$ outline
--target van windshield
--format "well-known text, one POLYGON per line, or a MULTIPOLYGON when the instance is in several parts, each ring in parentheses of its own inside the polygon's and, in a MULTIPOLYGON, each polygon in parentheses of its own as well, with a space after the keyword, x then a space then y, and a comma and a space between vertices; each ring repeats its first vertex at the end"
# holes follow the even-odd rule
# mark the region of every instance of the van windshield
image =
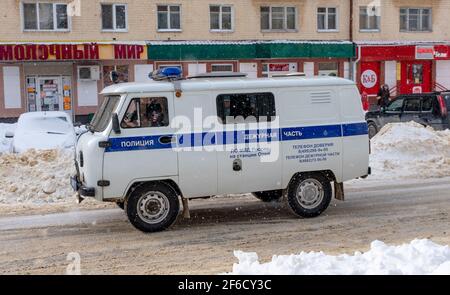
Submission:
POLYGON ((113 96, 106 96, 102 104, 95 114, 91 121, 90 126, 91 130, 97 132, 103 132, 106 128, 111 119, 113 111, 114 111, 120 99, 120 95, 117 95, 113 96))

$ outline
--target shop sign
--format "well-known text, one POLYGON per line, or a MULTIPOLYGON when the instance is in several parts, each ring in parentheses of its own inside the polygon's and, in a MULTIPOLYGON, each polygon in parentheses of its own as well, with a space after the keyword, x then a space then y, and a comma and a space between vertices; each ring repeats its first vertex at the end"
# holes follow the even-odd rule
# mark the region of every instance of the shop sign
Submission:
POLYGON ((269 71, 274 72, 289 72, 289 63, 285 63, 287 64, 269 64, 269 71))
POLYGON ((71 44, 28 44, 6 45, 0 45, 0 61, 36 61, 59 60, 107 60, 118 59, 123 60, 144 59, 147 57, 146 52, 146 46, 140 45, 112 44, 101 44, 92 43, 88 44, 79 44, 75 45, 71 44))
POLYGON ((377 75, 374 70, 368 69, 361 74, 361 84, 367 89, 369 89, 373 87, 377 84, 378 79, 377 75))
POLYGON ((416 59, 434 59, 434 47, 432 46, 416 46, 416 53, 415 55, 416 59))
POLYGON ((416 46, 416 59, 423 59, 427 60, 440 59, 446 59, 449 57, 448 54, 448 46, 441 46, 437 45, 439 46, 416 46))

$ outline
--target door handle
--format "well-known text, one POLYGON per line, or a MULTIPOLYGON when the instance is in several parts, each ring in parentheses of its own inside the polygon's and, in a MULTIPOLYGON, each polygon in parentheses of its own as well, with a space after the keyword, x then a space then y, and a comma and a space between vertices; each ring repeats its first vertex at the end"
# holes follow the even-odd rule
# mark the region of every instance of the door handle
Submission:
POLYGON ((242 169, 242 163, 241 159, 235 159, 233 162, 233 171, 241 171, 242 169))
POLYGON ((174 142, 175 142, 176 138, 176 136, 172 136, 172 135, 170 136, 162 136, 159 138, 159 142, 162 144, 168 144, 174 142))

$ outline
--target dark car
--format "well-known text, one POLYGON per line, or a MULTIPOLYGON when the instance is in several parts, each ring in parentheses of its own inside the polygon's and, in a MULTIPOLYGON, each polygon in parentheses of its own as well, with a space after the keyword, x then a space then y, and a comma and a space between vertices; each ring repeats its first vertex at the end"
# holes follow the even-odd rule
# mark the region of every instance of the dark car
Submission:
POLYGON ((390 123, 414 121, 425 126, 430 126, 438 130, 446 129, 450 127, 450 119, 448 115, 448 107, 450 107, 450 91, 446 92, 439 92, 415 94, 408 94, 400 95, 390 102, 386 107, 382 108, 377 107, 366 113, 366 120, 368 124, 369 134, 370 138, 374 136, 385 124, 390 123))

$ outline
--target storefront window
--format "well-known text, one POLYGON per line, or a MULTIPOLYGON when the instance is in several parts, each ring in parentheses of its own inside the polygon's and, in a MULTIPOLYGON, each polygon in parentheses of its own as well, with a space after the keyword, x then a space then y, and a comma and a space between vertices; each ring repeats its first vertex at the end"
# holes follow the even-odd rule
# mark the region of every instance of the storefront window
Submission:
POLYGON ((286 74, 297 71, 297 64, 295 63, 266 63, 262 65, 262 76, 265 77, 271 77, 274 75, 281 75, 286 74))
POLYGON ((407 67, 408 76, 408 80, 407 83, 410 84, 422 84, 423 82, 423 65, 421 64, 408 64, 407 67))
POLYGON ((339 64, 336 62, 320 62, 322 63, 318 63, 318 75, 321 76, 338 76, 338 70, 339 64))
POLYGON ((111 74, 114 70, 117 73, 118 77, 117 76, 117 81, 116 83, 121 83, 128 82, 129 80, 129 66, 127 65, 118 65, 116 66, 103 66, 103 77, 104 87, 111 86, 109 85, 115 84, 114 83, 111 79, 111 74))

